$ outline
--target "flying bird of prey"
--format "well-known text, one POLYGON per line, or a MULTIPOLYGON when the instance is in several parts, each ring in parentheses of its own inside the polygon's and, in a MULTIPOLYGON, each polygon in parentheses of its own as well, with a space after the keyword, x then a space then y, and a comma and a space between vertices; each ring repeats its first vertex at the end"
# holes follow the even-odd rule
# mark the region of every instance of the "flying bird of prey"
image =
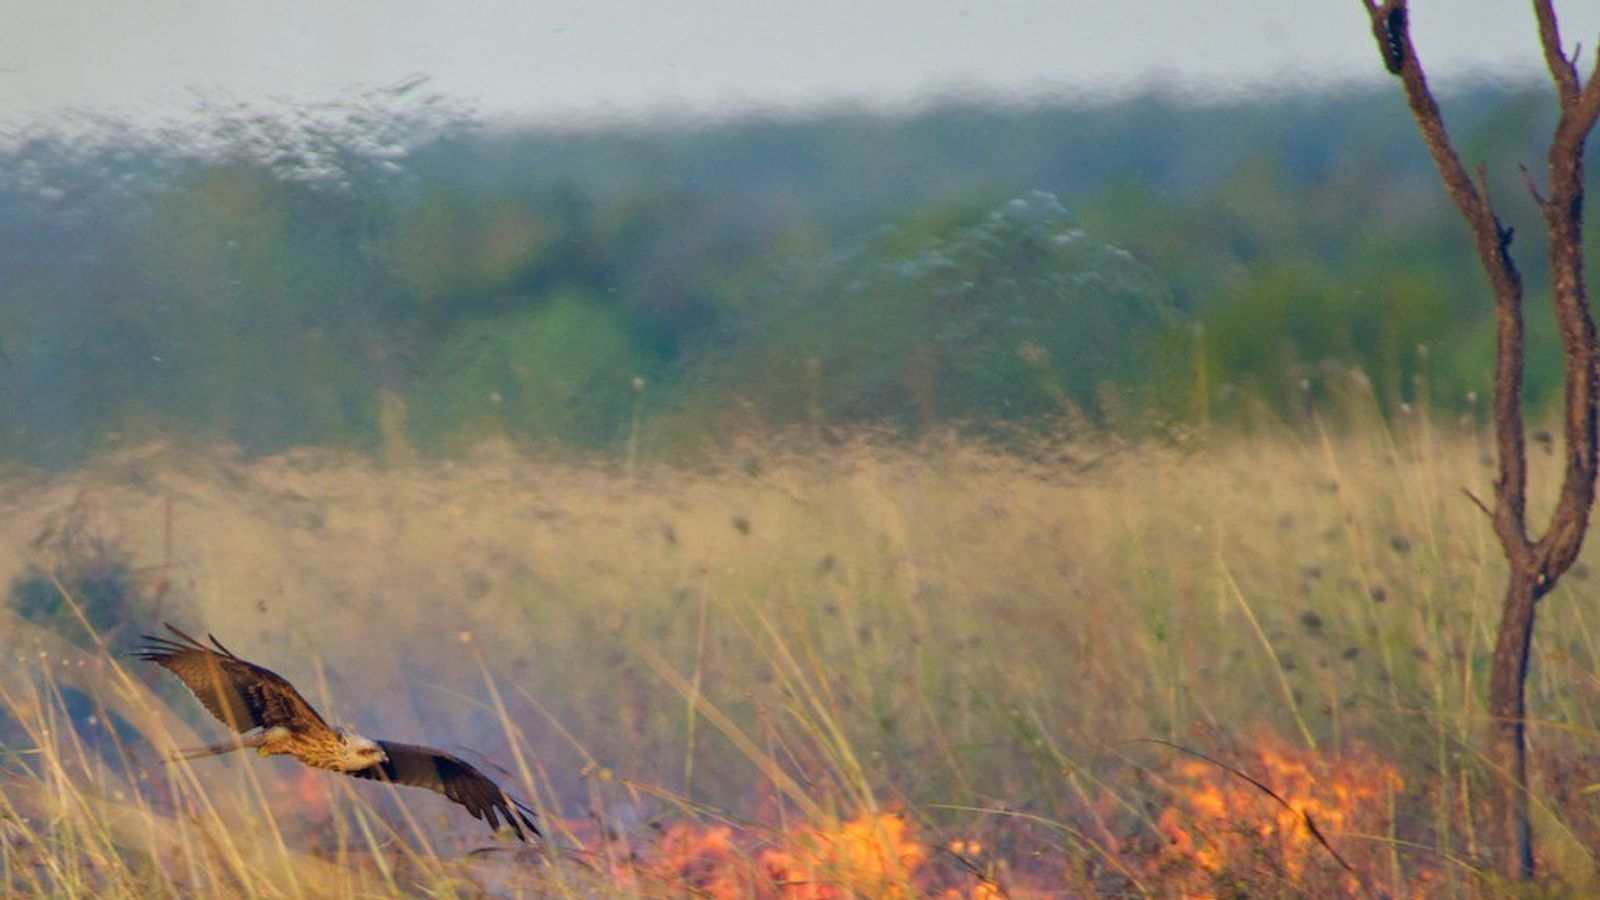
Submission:
POLYGON ((288 755, 309 766, 361 778, 430 789, 465 807, 473 817, 485 820, 495 830, 501 818, 525 842, 524 826, 536 836, 541 834, 532 821, 533 812, 473 766, 450 754, 428 747, 367 738, 341 728, 332 728, 288 681, 272 671, 239 658, 208 633, 210 648, 168 623, 176 639, 144 635, 145 644, 135 651, 136 657, 160 665, 178 677, 212 715, 239 735, 231 740, 179 753, 179 758, 194 758, 251 748, 261 756, 288 755))

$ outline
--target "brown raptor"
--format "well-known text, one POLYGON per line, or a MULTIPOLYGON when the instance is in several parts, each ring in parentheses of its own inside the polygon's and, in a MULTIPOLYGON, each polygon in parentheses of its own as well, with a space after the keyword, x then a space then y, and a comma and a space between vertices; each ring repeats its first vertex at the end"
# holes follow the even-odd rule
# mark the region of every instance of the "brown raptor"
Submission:
POLYGON ((239 658, 208 633, 209 647, 168 623, 174 638, 144 635, 145 644, 134 653, 138 658, 156 663, 176 675, 210 713, 239 735, 232 740, 180 753, 180 758, 192 758, 252 748, 262 756, 289 755, 309 766, 361 778, 430 789, 465 807, 470 814, 497 829, 502 818, 520 840, 526 840, 524 827, 536 837, 541 834, 533 822, 534 811, 510 795, 472 765, 451 754, 429 747, 367 738, 341 728, 331 727, 288 681, 272 671, 239 658))

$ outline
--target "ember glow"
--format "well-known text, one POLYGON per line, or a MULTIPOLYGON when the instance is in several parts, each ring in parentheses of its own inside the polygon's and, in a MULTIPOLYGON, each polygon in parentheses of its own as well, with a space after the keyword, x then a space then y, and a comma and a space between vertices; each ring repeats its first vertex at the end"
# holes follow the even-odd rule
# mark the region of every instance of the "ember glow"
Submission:
POLYGON ((1381 858, 1372 842, 1351 843, 1349 835, 1376 836, 1391 834, 1394 798, 1405 786, 1395 766, 1362 745, 1353 745, 1338 754, 1301 749, 1268 732, 1261 732, 1232 764, 1271 788, 1284 801, 1283 805, 1236 774, 1207 761, 1186 757, 1172 764, 1168 779, 1172 793, 1171 803, 1158 814, 1157 826, 1166 843, 1154 866, 1167 885, 1182 888, 1185 896, 1213 896, 1230 882, 1254 882, 1261 878, 1326 895, 1331 890, 1354 897, 1364 892, 1358 877, 1343 870, 1306 824, 1308 819, 1343 859, 1360 859, 1355 870, 1370 873, 1381 858))
POLYGON ((943 888, 947 897, 993 896, 979 879, 967 894, 960 887, 930 884, 922 875, 931 849, 919 839, 916 827, 899 814, 867 812, 829 826, 800 825, 771 836, 764 847, 754 831, 742 835, 725 825, 698 827, 682 823, 668 827, 659 843, 626 880, 690 888, 705 896, 725 900, 752 897, 793 898, 797 900, 826 900, 857 896, 904 898, 930 895, 943 888))

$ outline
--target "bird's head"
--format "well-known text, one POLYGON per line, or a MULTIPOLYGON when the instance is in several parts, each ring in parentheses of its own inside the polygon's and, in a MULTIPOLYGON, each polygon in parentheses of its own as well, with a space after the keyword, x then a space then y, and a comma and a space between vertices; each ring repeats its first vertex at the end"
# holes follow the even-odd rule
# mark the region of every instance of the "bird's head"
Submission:
POLYGON ((364 768, 387 761, 387 754, 378 743, 347 728, 339 728, 337 731, 346 756, 352 763, 352 769, 364 768))

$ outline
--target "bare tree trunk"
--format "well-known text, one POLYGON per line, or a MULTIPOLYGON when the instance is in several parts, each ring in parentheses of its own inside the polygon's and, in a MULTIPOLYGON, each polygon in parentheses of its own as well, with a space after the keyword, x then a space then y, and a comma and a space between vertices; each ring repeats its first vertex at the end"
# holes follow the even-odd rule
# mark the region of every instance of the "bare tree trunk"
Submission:
POLYGON ((1543 536, 1529 540, 1526 519, 1527 473, 1522 398, 1524 359, 1521 275, 1510 253, 1513 233, 1495 213, 1482 166, 1474 182, 1456 154, 1411 39, 1411 23, 1406 0, 1363 0, 1385 67, 1402 81, 1413 117, 1449 194, 1473 232, 1476 250, 1495 297, 1497 339, 1493 416, 1499 467, 1491 518, 1509 568, 1489 686, 1490 756, 1498 771, 1497 830, 1502 845, 1501 872, 1514 881, 1535 874, 1526 755, 1526 683, 1537 604, 1573 563, 1582 545, 1595 496, 1597 361, 1595 326, 1588 307, 1583 270, 1584 145, 1600 114, 1600 63, 1585 85, 1563 46, 1552 0, 1532 0, 1546 63, 1556 90, 1560 114, 1547 157, 1547 199, 1524 168, 1523 177, 1545 219, 1553 302, 1565 359, 1565 463, 1558 505, 1543 536))
POLYGON ((1492 665, 1489 690, 1489 707, 1491 718, 1489 757, 1502 776, 1495 831, 1504 843, 1502 873, 1514 878, 1531 877, 1534 871, 1529 796, 1526 789, 1527 779, 1525 722, 1525 687, 1537 601, 1532 578, 1513 571, 1507 587, 1492 665))

